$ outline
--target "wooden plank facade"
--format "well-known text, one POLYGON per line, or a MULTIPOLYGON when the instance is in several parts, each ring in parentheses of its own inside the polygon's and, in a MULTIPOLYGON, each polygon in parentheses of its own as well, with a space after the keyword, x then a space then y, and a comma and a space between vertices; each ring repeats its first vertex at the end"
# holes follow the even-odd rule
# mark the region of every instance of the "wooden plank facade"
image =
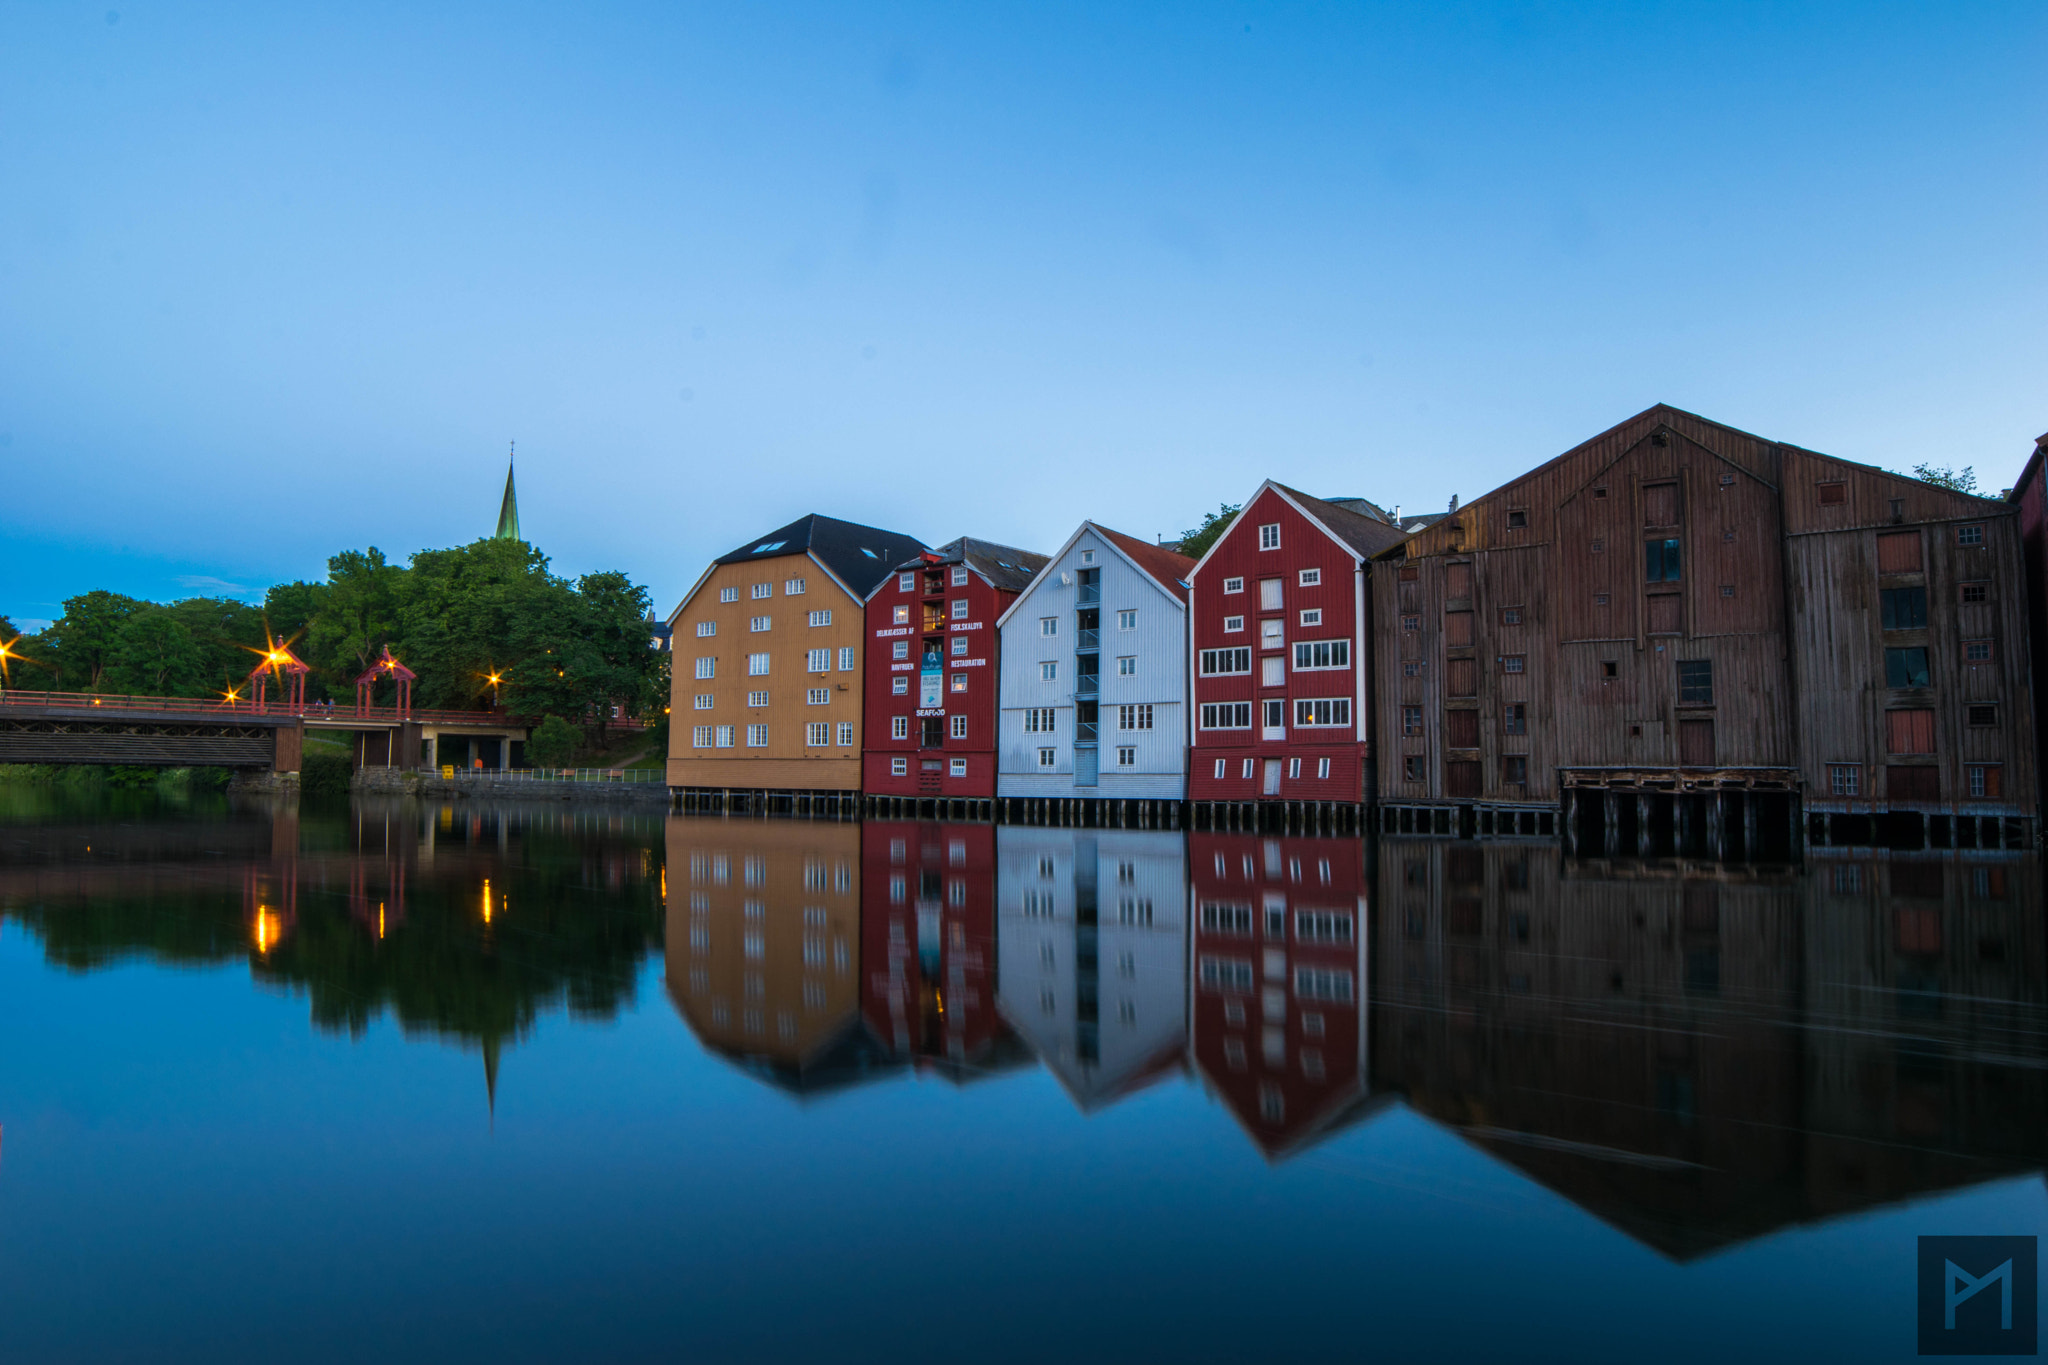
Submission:
POLYGON ((1606 840, 1722 844, 1732 820, 1743 848, 1790 838, 1795 796, 1812 812, 1867 818, 1909 812, 1960 838, 1960 820, 2033 818, 2034 763, 2017 518, 2011 506, 1766 440, 1659 405, 1434 523, 1376 559, 1371 580, 1375 606, 1382 803, 1416 813, 1382 820, 1388 829, 1422 828, 1428 807, 1461 807, 1463 832, 1537 832, 1526 817, 1537 810, 1592 811, 1606 840))

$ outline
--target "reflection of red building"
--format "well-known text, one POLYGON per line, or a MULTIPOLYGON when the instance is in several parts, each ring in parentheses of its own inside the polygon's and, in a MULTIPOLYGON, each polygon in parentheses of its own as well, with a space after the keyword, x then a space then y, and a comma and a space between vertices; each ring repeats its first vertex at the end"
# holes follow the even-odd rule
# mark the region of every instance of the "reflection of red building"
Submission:
POLYGON ((900 565, 874 589, 865 606, 865 648, 863 789, 867 794, 901 798, 991 799, 995 796, 998 704, 998 619, 1046 561, 1042 555, 963 537, 900 565))
POLYGON ((1188 858, 1194 898, 1191 928, 1193 1057, 1207 1084, 1223 1098, 1269 1160, 1290 1156, 1360 1115, 1367 1107, 1365 883, 1362 842, 1342 839, 1277 838, 1191 832, 1188 858))
POLYGON ((868 821, 862 826, 861 1011, 869 1031, 896 1060, 935 1065, 958 1080, 964 1067, 980 1071, 1009 1063, 1017 1052, 995 1010, 995 833, 993 825, 868 821))

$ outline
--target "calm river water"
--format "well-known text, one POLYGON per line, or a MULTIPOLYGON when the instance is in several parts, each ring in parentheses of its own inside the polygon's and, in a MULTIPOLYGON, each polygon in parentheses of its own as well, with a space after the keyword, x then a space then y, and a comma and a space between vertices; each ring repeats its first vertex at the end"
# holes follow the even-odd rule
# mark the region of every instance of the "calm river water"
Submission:
POLYGON ((2018 854, 1818 855, 1802 868, 1563 861, 1555 846, 637 816, 555 806, 364 804, 323 811, 13 789, 0 807, 0 1360, 367 1360, 1020 1361, 1911 1360, 1917 1236, 2038 1233, 2048 1206, 2048 1010, 2040 866, 2018 854))

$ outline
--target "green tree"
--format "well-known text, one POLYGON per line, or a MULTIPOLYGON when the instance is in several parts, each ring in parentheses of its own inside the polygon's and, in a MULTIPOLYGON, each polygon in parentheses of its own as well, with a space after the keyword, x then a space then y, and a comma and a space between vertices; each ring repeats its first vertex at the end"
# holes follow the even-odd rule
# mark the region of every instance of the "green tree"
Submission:
POLYGON ((527 743, 526 752, 540 767, 565 767, 582 743, 582 734, 577 728, 558 716, 550 714, 533 731, 527 743))
MULTIPOLYGON (((338 694, 353 686, 354 680, 391 645, 396 653, 406 594, 408 571, 387 561, 382 551, 373 546, 365 551, 344 551, 328 559, 328 581, 315 593, 280 594, 280 607, 288 608, 287 616, 305 612, 303 657, 324 675, 329 686, 338 694)), ((273 627, 283 631, 286 623, 273 617, 273 627)))
POLYGON ((1179 543, 1179 553, 1198 560, 1231 525, 1242 506, 1223 503, 1217 511, 1206 514, 1200 525, 1184 532, 1179 543))
POLYGON ((1978 485, 1973 467, 1966 466, 1959 472, 1950 467, 1922 463, 1914 466, 1913 473, 1915 477, 1925 482, 1956 492, 1973 495, 1977 495, 1978 485))
POLYGON ((167 611, 190 632, 202 662, 189 688, 181 690, 174 695, 212 696, 240 683, 256 664, 256 653, 265 643, 265 615, 261 609, 232 598, 191 598, 170 604, 167 611))
POLYGON ((54 676, 53 685, 60 690, 99 691, 111 666, 122 627, 137 612, 150 605, 136 598, 96 589, 63 601, 64 614, 41 634, 37 642, 39 654, 54 676))
POLYGON ((147 603, 124 621, 112 647, 105 678, 115 690, 159 696, 199 694, 208 682, 205 657, 191 630, 167 608, 147 603))

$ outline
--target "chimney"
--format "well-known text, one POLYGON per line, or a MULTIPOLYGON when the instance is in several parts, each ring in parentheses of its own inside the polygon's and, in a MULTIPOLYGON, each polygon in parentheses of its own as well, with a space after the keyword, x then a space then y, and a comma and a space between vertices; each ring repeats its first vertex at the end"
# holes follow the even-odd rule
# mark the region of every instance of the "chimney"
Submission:
POLYGON ((1447 515, 1458 511, 1459 500, 1457 495, 1453 494, 1450 499, 1447 515))

